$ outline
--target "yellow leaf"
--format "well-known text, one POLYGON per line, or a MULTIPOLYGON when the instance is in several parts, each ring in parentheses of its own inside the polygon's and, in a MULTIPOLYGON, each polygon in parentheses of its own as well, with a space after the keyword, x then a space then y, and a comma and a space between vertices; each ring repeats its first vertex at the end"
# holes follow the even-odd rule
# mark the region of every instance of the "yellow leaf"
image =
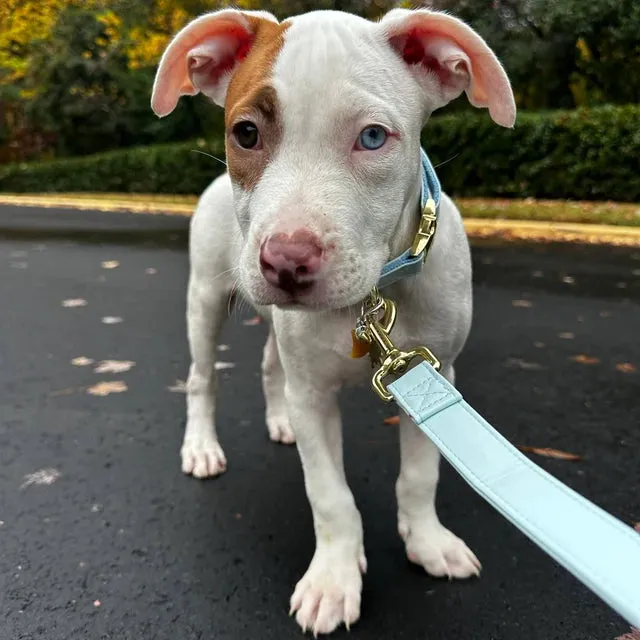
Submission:
POLYGON ((597 358, 588 356, 584 354, 579 354, 571 358, 574 362, 587 365, 592 365, 597 364, 601 361, 597 358))
POLYGON ((87 389, 87 393, 92 395, 104 397, 112 393, 121 393, 128 390, 127 384, 123 381, 104 381, 92 386, 87 389))
POLYGON ((582 459, 581 456, 550 448, 542 448, 527 446, 519 446, 518 447, 521 451, 526 452, 533 453, 540 456, 569 461, 578 461, 582 459))
POLYGON ((122 373, 130 370, 135 365, 135 361, 102 360, 94 370, 95 373, 122 373))

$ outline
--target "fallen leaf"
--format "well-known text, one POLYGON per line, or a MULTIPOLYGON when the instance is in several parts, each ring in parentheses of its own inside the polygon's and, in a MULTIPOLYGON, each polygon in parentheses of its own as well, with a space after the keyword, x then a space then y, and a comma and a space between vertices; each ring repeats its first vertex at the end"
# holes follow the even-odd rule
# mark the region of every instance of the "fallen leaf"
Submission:
POLYGON ((215 370, 223 370, 230 369, 235 367, 235 363, 228 362, 216 361, 214 365, 215 370))
POLYGON ((94 363, 93 359, 82 356, 74 358, 70 361, 72 365, 77 366, 86 366, 90 365, 94 363))
POLYGON ((533 306, 533 304, 531 301, 523 299, 519 299, 521 300, 513 300, 512 302, 512 306, 522 308, 529 308, 533 306))
POLYGON ((101 318, 101 323, 109 325, 118 324, 123 322, 123 319, 120 317, 108 316, 101 318))
POLYGON ((384 425, 398 425, 400 422, 400 417, 401 416, 398 415, 394 416, 388 417, 383 420, 384 425))
POLYGON ((522 359, 518 358, 509 358, 506 362, 506 366, 518 368, 524 370, 540 370, 544 368, 541 364, 532 362, 528 362, 522 359))
POLYGON ((625 634, 616 638, 616 640, 640 640, 640 632, 637 628, 632 628, 630 633, 625 634))
POLYGON ((222 352, 227 351, 230 349, 229 345, 223 344, 222 344, 218 346, 217 349, 222 352))
POLYGON ((242 519, 242 514, 240 513, 236 513, 235 516, 234 516, 236 520, 238 520, 242 519))
POLYGON ((243 322, 243 325, 248 326, 255 326, 261 324, 262 320, 261 315, 260 317, 259 315, 252 318, 248 319, 243 322))
POLYGON ((95 373, 120 373, 128 371, 135 365, 135 361, 102 360, 94 370, 95 373))
POLYGON ((584 354, 581 354, 574 356, 570 359, 577 363, 588 365, 598 364, 601 361, 597 358, 588 356, 584 354))
POLYGON ((83 307, 88 304, 86 300, 81 298, 77 298, 75 299, 66 299, 61 302, 62 306, 68 308, 83 307))
POLYGON ((619 363, 616 365, 616 369, 621 372, 626 373, 635 373, 637 370, 636 366, 631 363, 619 363))
POLYGON ((577 461, 583 459, 578 455, 550 448, 542 448, 527 446, 522 446, 518 445, 519 449, 524 452, 533 453, 545 457, 570 461, 577 461))
POLYGON ((123 381, 104 381, 92 386, 87 389, 87 393, 92 395, 104 397, 112 393, 120 393, 128 390, 127 384, 123 381))
POLYGON ((96 608, 101 606, 101 601, 97 599, 93 602, 93 606, 96 607, 96 608))
POLYGON ((178 379, 177 379, 174 384, 175 385, 167 387, 168 390, 172 392, 179 393, 186 393, 187 389, 186 381, 178 379))
POLYGON ((102 261, 101 265, 103 269, 112 269, 116 268, 120 265, 119 261, 115 260, 110 260, 108 261, 102 261))
POLYGON ((563 332, 558 334, 558 338, 570 340, 575 338, 575 334, 571 332, 563 332))
POLYGON ((24 477, 24 481, 20 488, 23 489, 29 486, 38 485, 51 485, 60 478, 62 474, 57 470, 53 468, 45 468, 26 475, 24 477))
POLYGON ((568 284, 574 284, 575 282, 575 278, 571 276, 563 276, 562 278, 562 282, 568 284))
POLYGON ((155 268, 146 268, 145 270, 145 274, 149 275, 153 275, 157 273, 157 269, 155 268))
POLYGON ((91 510, 92 513, 99 513, 101 510, 102 512, 102 505, 96 503, 92 505, 91 510))

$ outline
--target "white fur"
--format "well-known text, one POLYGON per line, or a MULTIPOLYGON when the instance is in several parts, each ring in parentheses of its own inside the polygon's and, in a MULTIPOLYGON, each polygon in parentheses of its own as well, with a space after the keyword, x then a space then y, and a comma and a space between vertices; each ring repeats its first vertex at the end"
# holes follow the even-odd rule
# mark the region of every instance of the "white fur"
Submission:
MULTIPOLYGON (((390 46, 384 26, 335 12, 316 12, 296 18, 285 34, 285 43, 275 65, 272 79, 282 110, 284 134, 279 148, 256 187, 248 193, 225 176, 218 178, 202 195, 191 223, 190 268, 187 314, 192 361, 188 384, 188 419, 182 455, 184 471, 200 477, 215 476, 227 468, 215 431, 215 345, 231 292, 236 288, 272 322, 263 362, 263 382, 266 399, 266 420, 272 441, 297 442, 313 516, 317 547, 308 570, 296 587, 290 603, 301 628, 328 634, 341 624, 352 625, 360 615, 361 575, 366 568, 361 519, 344 475, 338 391, 345 384, 367 379, 371 373, 369 361, 350 359, 351 334, 359 303, 375 283, 383 263, 408 247, 416 227, 420 185, 420 133, 426 119, 442 102, 437 79, 426 74, 419 80, 390 46), (317 309, 280 307, 286 295, 267 284, 259 269, 259 246, 267 235, 302 227, 313 230, 324 242, 335 245, 322 279, 306 302, 317 309), (351 148, 361 129, 375 122, 400 133, 384 151, 356 156, 351 148)), ((471 257, 460 214, 450 199, 443 194, 437 232, 426 264, 420 276, 392 285, 383 293, 397 302, 399 314, 392 338, 400 348, 427 344, 442 361, 444 376, 454 382, 454 362, 468 336, 472 314, 471 257)), ((440 453, 404 415, 400 422, 401 468, 397 484, 398 526, 410 559, 433 575, 463 578, 479 574, 479 562, 465 544, 440 524, 434 505, 440 453)))

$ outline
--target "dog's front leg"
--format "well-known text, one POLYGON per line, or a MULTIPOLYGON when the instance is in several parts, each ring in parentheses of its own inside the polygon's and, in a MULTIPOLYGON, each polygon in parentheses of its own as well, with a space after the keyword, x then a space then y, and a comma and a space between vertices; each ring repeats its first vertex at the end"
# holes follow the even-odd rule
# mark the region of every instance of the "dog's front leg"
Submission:
POLYGON ((217 385, 217 375, 215 367, 216 342, 225 318, 228 301, 228 290, 215 280, 213 285, 199 280, 196 276, 192 275, 189 283, 187 305, 187 320, 189 345, 192 359, 187 384, 187 423, 181 453, 183 472, 199 478, 213 477, 226 471, 226 458, 218 441, 215 425, 215 400, 217 385))
POLYGON ((316 542, 316 550, 307 572, 297 585, 291 600, 291 610, 303 630, 310 629, 315 633, 330 633, 344 622, 347 627, 359 619, 362 582, 361 575, 366 569, 361 518, 346 480, 343 464, 341 422, 336 389, 307 384, 298 376, 287 376, 286 396, 291 422, 303 467, 306 489, 313 514, 316 542))
MULTIPOLYGON (((422 566, 432 576, 455 578, 467 578, 479 574, 481 566, 477 558, 464 542, 440 523, 435 506, 436 489, 439 477, 440 452, 428 437, 423 434, 407 415, 403 413, 400 420, 400 435, 401 467, 396 486, 398 505, 398 530, 405 543, 408 560, 422 566)), ((453 366, 443 368, 443 375, 453 383, 454 379, 453 366)))

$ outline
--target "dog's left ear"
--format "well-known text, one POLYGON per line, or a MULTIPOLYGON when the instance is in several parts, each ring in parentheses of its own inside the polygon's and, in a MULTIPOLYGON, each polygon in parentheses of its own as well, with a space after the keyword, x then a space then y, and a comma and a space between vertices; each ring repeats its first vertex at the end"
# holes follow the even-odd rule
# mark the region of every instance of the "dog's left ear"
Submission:
POLYGON ((432 92, 434 80, 439 88, 436 108, 443 106, 465 91, 471 104, 475 106, 488 108, 492 119, 498 124, 505 127, 513 127, 516 115, 515 101, 508 77, 495 55, 482 38, 465 23, 449 15, 428 10, 414 10, 396 9, 391 11, 382 19, 381 24, 393 48, 399 53, 423 88, 432 92))

